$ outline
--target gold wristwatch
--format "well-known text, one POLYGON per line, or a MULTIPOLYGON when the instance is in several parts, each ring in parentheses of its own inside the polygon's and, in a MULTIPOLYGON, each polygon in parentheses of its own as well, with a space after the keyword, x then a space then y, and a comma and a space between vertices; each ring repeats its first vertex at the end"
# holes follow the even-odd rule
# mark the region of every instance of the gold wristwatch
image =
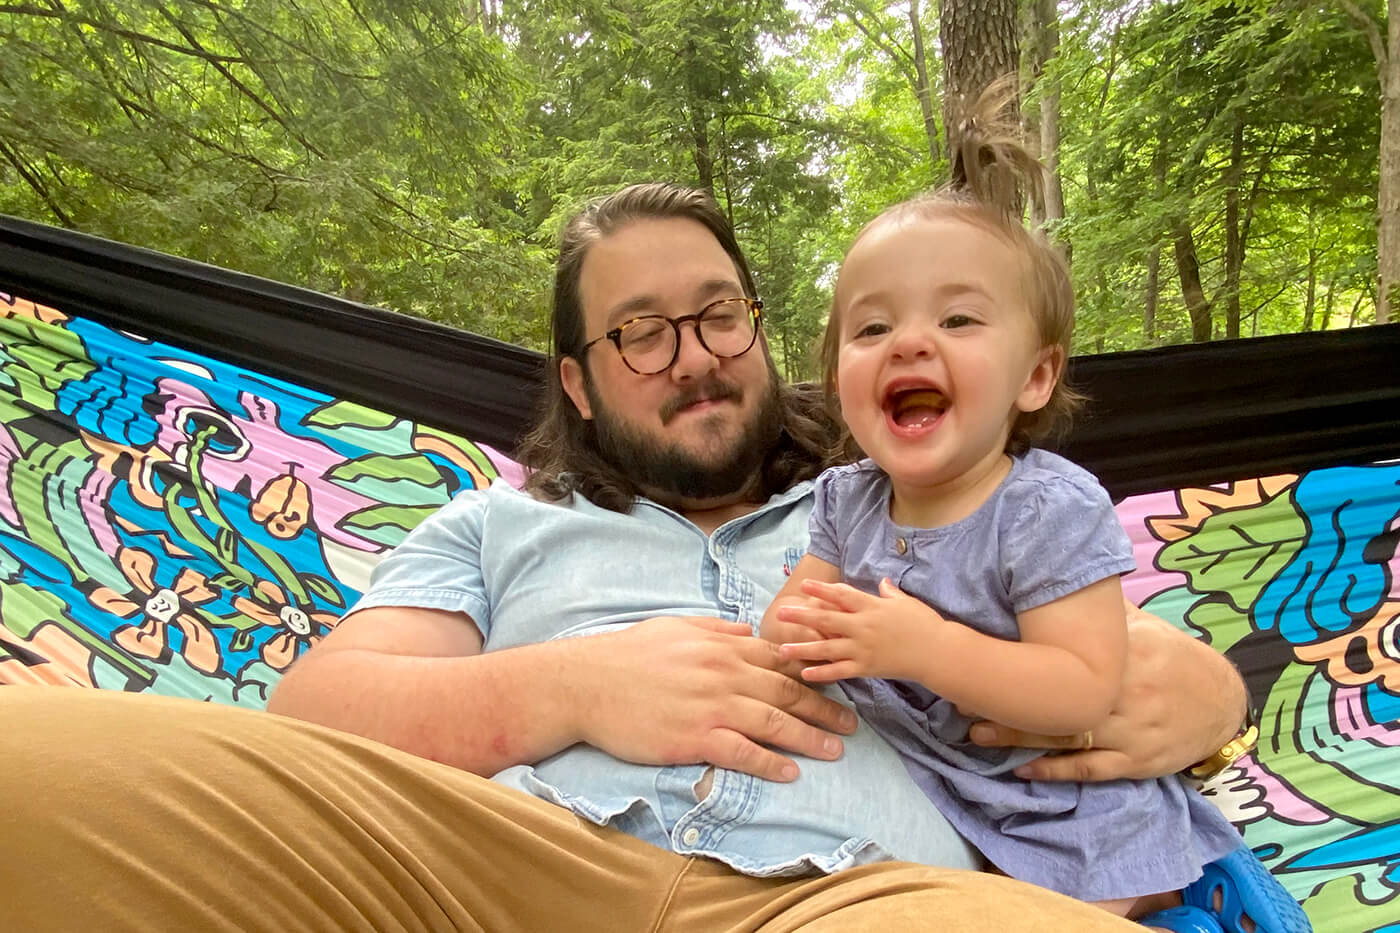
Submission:
POLYGON ((1251 706, 1247 711, 1245 721, 1239 732, 1218 751, 1186 769, 1184 775, 1196 781, 1207 781, 1219 774, 1255 749, 1260 735, 1255 714, 1251 706))

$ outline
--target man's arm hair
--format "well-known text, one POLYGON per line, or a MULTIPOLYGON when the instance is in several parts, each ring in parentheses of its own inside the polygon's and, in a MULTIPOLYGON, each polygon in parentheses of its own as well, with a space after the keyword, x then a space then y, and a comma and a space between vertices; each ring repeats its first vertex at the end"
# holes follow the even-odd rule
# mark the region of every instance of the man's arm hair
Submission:
POLYGON ((794 780, 797 764, 785 752, 830 760, 842 752, 832 733, 854 732, 856 719, 844 706, 779 673, 778 647, 753 637, 748 624, 701 618, 653 618, 616 632, 556 640, 482 653, 481 636, 463 613, 387 607, 356 612, 293 668, 274 691, 269 710, 363 736, 488 777, 513 765, 536 763, 577 742, 588 743, 622 760, 646 764, 708 763, 773 780, 794 780))
POLYGON ((482 654, 482 635, 466 613, 385 606, 354 612, 287 672, 268 701, 268 711, 302 719, 376 740, 422 757, 488 776, 513 765, 538 761, 578 741, 573 709, 559 691, 540 688, 559 666, 558 644, 550 643, 482 654))

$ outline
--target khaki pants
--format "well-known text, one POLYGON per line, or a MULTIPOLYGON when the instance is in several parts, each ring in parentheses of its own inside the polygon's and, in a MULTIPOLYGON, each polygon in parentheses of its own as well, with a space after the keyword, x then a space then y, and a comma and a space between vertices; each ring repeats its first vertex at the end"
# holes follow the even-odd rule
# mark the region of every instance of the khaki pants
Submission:
POLYGON ((1136 928, 1091 906, 998 876, 890 862, 817 878, 766 880, 745 877, 707 860, 686 858, 577 819, 569 812, 469 774, 342 733, 263 713, 180 700, 58 687, 2 687, 0 691, 0 762, 9 799, 0 808, 0 923, 12 931, 402 931, 810 931, 1110 931, 1136 928))

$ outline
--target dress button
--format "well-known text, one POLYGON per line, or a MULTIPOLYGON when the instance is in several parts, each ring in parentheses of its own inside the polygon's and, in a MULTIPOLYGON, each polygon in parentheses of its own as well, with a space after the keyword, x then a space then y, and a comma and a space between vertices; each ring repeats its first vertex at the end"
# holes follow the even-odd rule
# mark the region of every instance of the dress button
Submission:
POLYGON ((897 537, 895 543, 895 549, 900 556, 907 554, 908 546, 906 539, 903 537, 897 537))
POLYGON ((698 841, 700 837, 700 831, 693 827, 685 830, 682 835, 682 842, 687 846, 694 846, 698 841))

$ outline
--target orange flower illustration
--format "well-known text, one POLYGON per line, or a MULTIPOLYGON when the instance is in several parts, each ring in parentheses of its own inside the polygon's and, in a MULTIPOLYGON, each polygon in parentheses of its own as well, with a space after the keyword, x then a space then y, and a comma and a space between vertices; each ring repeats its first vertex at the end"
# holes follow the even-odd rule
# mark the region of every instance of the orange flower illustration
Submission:
POLYGON ((185 642, 182 654, 195 669, 207 674, 216 671, 220 665, 220 651, 216 640, 206 623, 192 610, 195 606, 217 599, 218 593, 208 585, 205 576, 187 568, 181 569, 171 587, 164 587, 155 582, 156 561, 147 551, 124 546, 118 549, 117 561, 134 591, 124 595, 106 587, 99 587, 89 597, 89 601, 99 608, 123 618, 145 615, 141 623, 121 627, 114 631, 112 640, 133 655, 161 660, 169 655, 168 629, 172 624, 183 633, 185 642))
POLYGON ((321 629, 328 630, 337 624, 339 617, 333 613, 312 610, 297 606, 275 583, 261 579, 255 588, 262 600, 256 600, 242 596, 234 598, 233 605, 240 613, 261 623, 281 630, 263 643, 261 650, 262 659, 275 670, 285 670, 304 647, 309 647, 322 637, 321 629))
POLYGON ((160 509, 164 506, 161 491, 156 482, 156 470, 173 462, 169 455, 154 445, 147 448, 130 447, 80 430, 80 436, 84 444, 94 455, 95 466, 119 479, 127 479, 132 497, 140 504, 152 509, 160 509))
POLYGON ((250 505, 250 514, 253 519, 264 526, 273 537, 284 540, 293 538, 300 533, 310 520, 311 506, 310 488, 307 484, 289 473, 277 477, 267 483, 250 505))

